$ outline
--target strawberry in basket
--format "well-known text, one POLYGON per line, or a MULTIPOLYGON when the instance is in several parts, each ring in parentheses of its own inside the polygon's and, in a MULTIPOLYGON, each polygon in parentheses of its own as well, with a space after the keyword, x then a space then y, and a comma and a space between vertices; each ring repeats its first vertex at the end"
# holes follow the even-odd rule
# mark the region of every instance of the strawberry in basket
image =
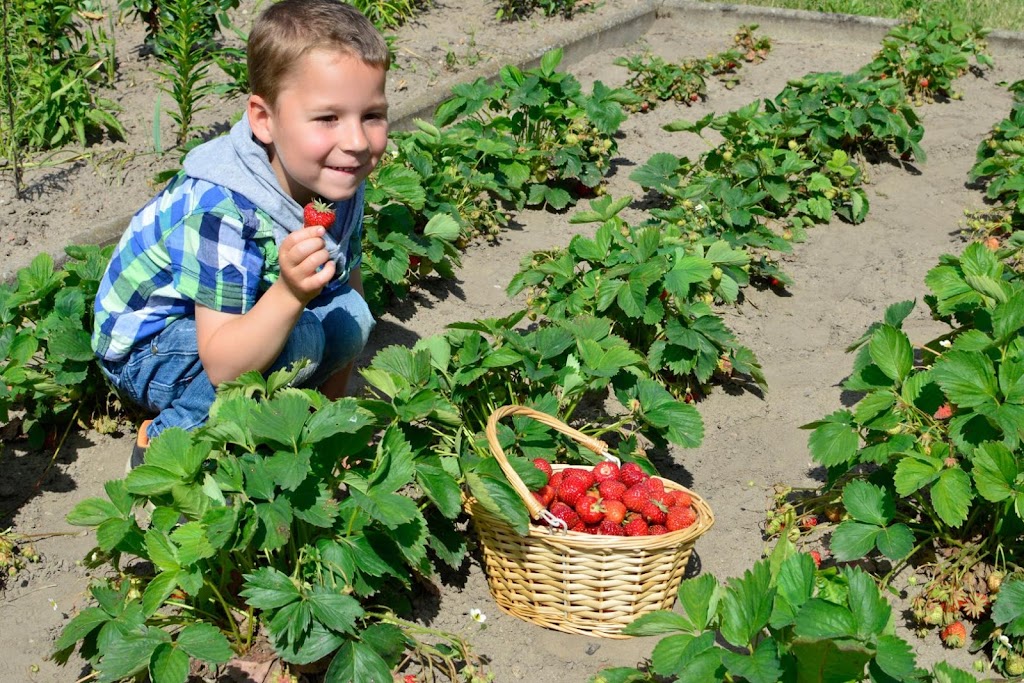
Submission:
POLYGON ((536 500, 550 512, 552 526, 564 526, 567 530, 601 535, 624 536, 639 536, 658 535, 688 528, 696 523, 698 516, 692 505, 692 497, 685 491, 665 488, 663 480, 648 475, 635 463, 624 463, 621 467, 612 461, 601 462, 591 470, 569 467, 555 473, 547 460, 536 458, 533 465, 547 475, 548 481, 533 493, 536 500))

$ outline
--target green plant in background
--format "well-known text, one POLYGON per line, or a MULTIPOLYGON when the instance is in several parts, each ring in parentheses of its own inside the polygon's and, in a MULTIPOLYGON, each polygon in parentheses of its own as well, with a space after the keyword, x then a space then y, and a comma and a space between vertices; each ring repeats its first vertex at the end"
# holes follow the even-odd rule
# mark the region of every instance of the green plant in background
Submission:
POLYGON ((930 672, 917 667, 910 644, 894 633, 897 616, 869 575, 857 567, 817 570, 811 555, 795 552, 791 543, 780 542, 769 558, 758 561, 749 571, 720 585, 710 573, 682 581, 678 593, 682 612, 660 611, 643 615, 624 629, 624 633, 637 636, 661 636, 644 671, 628 667, 607 669, 591 679, 591 683, 641 683, 659 681, 693 682, 774 683, 781 681, 884 681, 914 683, 973 683, 975 676, 940 662, 930 672))
POLYGON ((984 183, 987 198, 993 201, 997 209, 1006 212, 1009 225, 998 232, 1005 234, 1012 231, 1014 227, 1024 227, 1024 80, 1019 80, 1009 85, 1014 101, 1009 115, 999 122, 977 148, 975 162, 970 171, 970 181, 984 183))
POLYGON ((538 11, 547 17, 559 16, 565 19, 571 19, 577 11, 588 11, 594 7, 591 3, 578 0, 501 0, 495 17, 500 21, 519 21, 527 18, 538 11))
POLYGON ((914 13, 886 34, 881 50, 863 70, 880 78, 895 78, 901 81, 916 104, 939 97, 960 98, 959 94, 953 90, 953 81, 967 71, 971 65, 969 60, 973 57, 980 66, 993 66, 992 58, 986 51, 985 35, 989 32, 979 26, 930 12, 914 13))
POLYGON ((177 108, 169 113, 177 125, 176 144, 182 146, 190 139, 195 114, 210 106, 202 102, 216 92, 218 88, 207 78, 211 62, 210 56, 216 49, 214 44, 216 21, 210 22, 211 0, 166 0, 161 7, 161 25, 154 38, 154 53, 162 66, 154 70, 162 81, 160 90, 173 96, 177 108))
POLYGON ((396 28, 406 23, 419 12, 429 5, 429 0, 349 0, 351 4, 361 12, 381 31, 396 28))
POLYGON ((35 152, 59 148, 74 143, 85 145, 105 134, 115 137, 124 136, 124 130, 117 118, 118 106, 99 94, 104 86, 110 85, 114 67, 113 49, 104 33, 97 33, 89 23, 81 24, 84 3, 80 0, 5 0, 3 23, 4 37, 3 70, 0 79, 0 102, 4 111, 0 119, 0 155, 12 160, 16 176, 16 189, 20 191, 20 164, 22 159, 35 152))
POLYGON ((20 431, 28 435, 30 446, 39 447, 54 429, 71 427, 78 421, 92 425, 102 432, 111 430, 114 425, 106 415, 111 399, 109 389, 96 361, 90 344, 93 316, 92 306, 103 271, 112 252, 112 247, 80 246, 66 248, 70 260, 60 269, 55 269, 53 259, 47 254, 38 255, 29 266, 19 271, 15 284, 0 284, 0 424, 16 418, 20 423, 20 431))
POLYGON ((967 2, 960 0, 745 0, 740 4, 797 9, 818 12, 848 14, 899 19, 911 11, 937 16, 956 17, 960 20, 990 28, 1024 31, 1024 6, 1015 0, 974 0, 967 2))
POLYGON ((542 315, 554 320, 572 320, 585 315, 601 315, 612 321, 612 329, 645 358, 656 378, 678 398, 690 402, 705 393, 714 375, 721 381, 749 382, 765 389, 765 379, 752 352, 735 341, 735 337, 708 305, 715 299, 735 303, 741 283, 747 284, 748 255, 719 240, 705 245, 690 241, 676 225, 647 225, 633 228, 617 215, 630 201, 629 197, 615 202, 607 196, 591 201, 591 210, 574 215, 572 223, 595 222, 601 224, 593 238, 575 236, 567 248, 526 255, 507 290, 512 297, 526 289, 528 311, 533 319, 542 315))
POLYGON ((717 76, 730 88, 740 81, 736 75, 742 61, 759 62, 766 57, 771 48, 770 38, 755 36, 757 25, 742 25, 732 40, 736 47, 715 55, 709 54, 707 58, 697 58, 686 60, 679 64, 672 64, 659 57, 648 54, 617 58, 613 64, 627 68, 632 74, 624 85, 638 95, 640 102, 625 104, 627 110, 647 112, 660 102, 671 100, 689 105, 707 97, 706 78, 709 74, 717 76))
POLYGON ((507 164, 499 155, 499 168, 488 170, 506 177, 513 188, 521 188, 526 192, 514 198, 514 205, 544 205, 559 210, 574 203, 575 197, 594 193, 609 170, 610 161, 618 149, 614 136, 627 116, 622 104, 638 101, 636 95, 624 88, 610 89, 600 81, 595 82, 590 94, 584 93, 578 80, 569 73, 557 70, 563 55, 561 48, 544 53, 538 67, 525 71, 511 65, 501 68, 498 82, 490 83, 483 78, 453 88, 453 95, 437 107, 434 124, 442 128, 454 123, 485 152, 495 149, 512 158, 507 164))

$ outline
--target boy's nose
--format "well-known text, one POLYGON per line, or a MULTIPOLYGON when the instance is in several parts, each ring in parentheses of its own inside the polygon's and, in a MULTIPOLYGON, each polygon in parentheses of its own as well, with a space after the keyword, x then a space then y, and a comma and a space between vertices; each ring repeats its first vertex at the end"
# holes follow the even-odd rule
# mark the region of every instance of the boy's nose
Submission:
POLYGON ((346 151, 359 152, 364 151, 369 145, 362 121, 353 121, 339 127, 339 133, 337 143, 339 147, 346 151))

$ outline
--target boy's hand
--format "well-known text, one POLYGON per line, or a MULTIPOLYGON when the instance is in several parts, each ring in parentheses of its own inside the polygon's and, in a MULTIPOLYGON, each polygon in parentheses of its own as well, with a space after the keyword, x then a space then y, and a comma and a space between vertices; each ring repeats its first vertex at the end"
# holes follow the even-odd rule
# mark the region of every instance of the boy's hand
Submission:
POLYGON ((317 296, 323 288, 335 275, 335 264, 330 258, 322 236, 326 230, 322 227, 306 227, 289 234, 282 242, 279 251, 279 263, 281 271, 281 280, 292 294, 304 305, 317 296))

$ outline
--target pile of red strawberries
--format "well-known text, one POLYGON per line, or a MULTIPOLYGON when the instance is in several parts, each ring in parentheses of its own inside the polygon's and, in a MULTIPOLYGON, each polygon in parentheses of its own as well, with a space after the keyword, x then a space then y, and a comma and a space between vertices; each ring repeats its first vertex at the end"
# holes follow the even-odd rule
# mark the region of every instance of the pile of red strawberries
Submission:
POLYGON ((591 470, 579 468, 568 468, 554 474, 548 461, 538 457, 532 463, 548 476, 548 482, 532 493, 536 499, 571 531, 613 536, 639 536, 658 535, 687 528, 696 522, 697 514, 692 505, 692 498, 687 492, 679 490, 666 490, 662 480, 645 474, 636 463, 625 463, 621 467, 610 461, 600 463, 591 470))

